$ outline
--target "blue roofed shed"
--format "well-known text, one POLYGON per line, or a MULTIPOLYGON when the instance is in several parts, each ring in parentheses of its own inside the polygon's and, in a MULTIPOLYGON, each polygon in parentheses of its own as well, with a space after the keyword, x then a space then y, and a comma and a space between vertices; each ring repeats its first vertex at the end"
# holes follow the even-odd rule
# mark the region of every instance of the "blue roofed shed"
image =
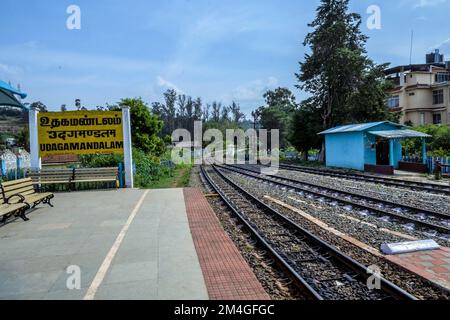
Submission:
POLYGON ((23 99, 28 95, 12 87, 7 83, 3 81, 0 80, 0 106, 10 106, 14 107, 25 108, 21 102, 15 97, 18 96, 23 99))
POLYGON ((429 135, 419 132, 411 130, 404 126, 387 121, 346 125, 337 127, 318 133, 325 136, 326 160, 326 165, 330 167, 336 167, 390 173, 388 172, 399 168, 399 164, 402 159, 402 149, 401 140, 411 138, 421 138, 423 143, 424 165, 426 160, 426 138, 430 137, 429 135), (378 169, 387 169, 385 170, 376 170, 378 169))

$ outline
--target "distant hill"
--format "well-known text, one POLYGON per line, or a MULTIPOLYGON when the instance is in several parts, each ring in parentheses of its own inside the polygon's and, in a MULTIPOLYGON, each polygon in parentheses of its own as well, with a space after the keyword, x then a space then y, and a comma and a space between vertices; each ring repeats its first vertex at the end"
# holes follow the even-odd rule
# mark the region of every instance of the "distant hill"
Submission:
POLYGON ((28 122, 28 114, 26 111, 16 108, 0 106, 0 134, 5 135, 10 135, 14 136, 18 133, 22 131, 27 126, 28 122))

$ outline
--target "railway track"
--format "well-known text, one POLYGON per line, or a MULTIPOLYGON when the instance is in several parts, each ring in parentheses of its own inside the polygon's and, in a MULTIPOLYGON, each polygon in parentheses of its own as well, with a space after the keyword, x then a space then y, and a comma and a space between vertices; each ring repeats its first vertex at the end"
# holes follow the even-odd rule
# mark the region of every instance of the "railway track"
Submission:
POLYGON ((429 236, 437 237, 450 242, 450 215, 443 213, 433 211, 400 204, 354 193, 301 181, 277 176, 269 176, 263 175, 255 169, 244 166, 219 166, 220 168, 231 171, 269 183, 273 183, 281 187, 292 189, 303 194, 309 194, 315 199, 321 199, 332 205, 336 205, 340 204, 344 206, 349 210, 356 208, 363 211, 360 212, 366 215, 373 213, 382 218, 388 216, 393 223, 403 224, 407 228, 415 227, 414 229, 422 232, 429 236))
POLYGON ((269 207, 245 190, 238 186, 217 169, 213 167, 207 171, 202 165, 201 172, 206 180, 238 218, 260 243, 288 273, 290 277, 302 291, 306 291, 312 299, 325 300, 348 300, 352 299, 379 300, 391 299, 402 300, 416 300, 415 297, 384 278, 380 277, 381 290, 372 290, 367 287, 368 269, 364 266, 317 237, 277 211, 269 207))
POLYGON ((450 196, 450 186, 428 183, 395 179, 370 175, 355 173, 347 173, 326 169, 328 170, 287 164, 280 164, 281 169, 297 171, 307 173, 333 177, 337 177, 347 179, 374 183, 401 188, 405 188, 417 191, 421 191, 450 196))

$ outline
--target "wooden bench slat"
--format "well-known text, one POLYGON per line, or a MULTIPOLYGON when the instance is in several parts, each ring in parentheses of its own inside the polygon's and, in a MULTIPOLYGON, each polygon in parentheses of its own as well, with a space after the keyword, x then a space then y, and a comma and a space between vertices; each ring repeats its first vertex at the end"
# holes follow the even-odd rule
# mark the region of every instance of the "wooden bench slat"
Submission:
POLYGON ((19 184, 29 182, 27 181, 31 181, 31 178, 25 178, 23 179, 10 181, 4 182, 2 183, 2 187, 7 187, 19 184))
POLYGON ((19 210, 23 210, 27 208, 27 205, 23 203, 20 203, 16 204, 0 204, 0 215, 1 217, 13 214, 19 210))
POLYGON ((34 190, 34 188, 32 184, 20 189, 12 189, 14 190, 4 188, 4 196, 7 198, 15 194, 27 194, 36 192, 34 190))
MULTIPOLYGON (((31 178, 26 178, 8 182, 5 182, 1 184, 3 196, 7 198, 15 195, 19 195, 25 198, 25 205, 29 206, 33 205, 33 207, 42 202, 46 203, 52 206, 50 200, 55 196, 51 193, 39 194, 34 189, 33 182, 31 178)), ((16 203, 22 202, 19 196, 12 201, 16 203)), ((23 215, 22 217, 25 221, 26 218, 23 215)))

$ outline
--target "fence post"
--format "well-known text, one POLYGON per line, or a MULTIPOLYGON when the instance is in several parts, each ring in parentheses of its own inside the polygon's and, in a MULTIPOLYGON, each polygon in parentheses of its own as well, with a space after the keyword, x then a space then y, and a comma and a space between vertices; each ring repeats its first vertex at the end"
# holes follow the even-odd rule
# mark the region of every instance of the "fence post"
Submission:
POLYGON ((0 159, 0 176, 6 176, 6 165, 4 161, 0 159))
POLYGON ((123 188, 124 187, 123 178, 123 165, 121 161, 119 164, 119 182, 120 188, 123 188))

